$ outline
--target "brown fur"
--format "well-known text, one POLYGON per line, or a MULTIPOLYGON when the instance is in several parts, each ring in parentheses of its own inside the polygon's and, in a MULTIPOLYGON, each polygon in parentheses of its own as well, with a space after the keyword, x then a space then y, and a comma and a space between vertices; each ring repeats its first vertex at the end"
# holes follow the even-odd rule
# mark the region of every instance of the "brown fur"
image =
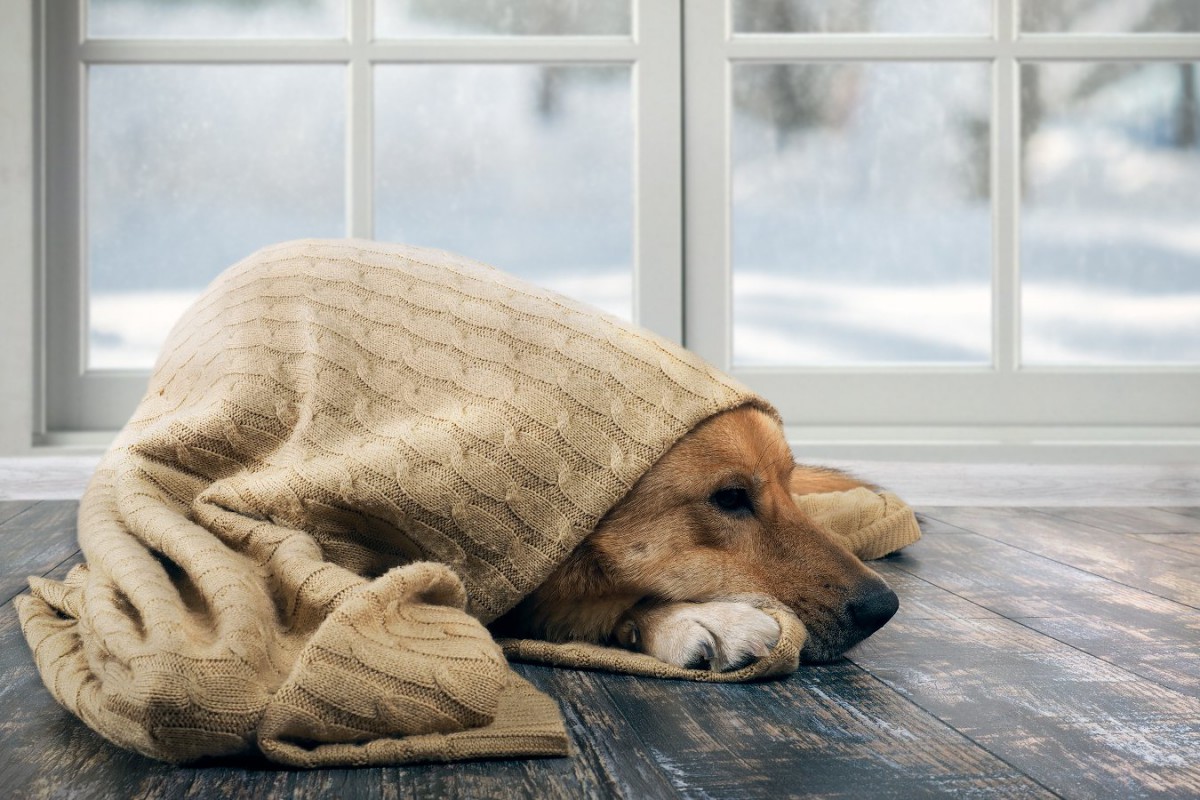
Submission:
POLYGON ((500 632, 559 641, 576 640, 616 643, 651 652, 671 632, 665 627, 696 624, 707 645, 691 637, 688 652, 670 651, 673 659, 710 662, 715 669, 736 666, 775 641, 761 638, 722 659, 722 638, 731 639, 735 630, 762 619, 727 614, 730 604, 714 605, 719 600, 777 601, 794 610, 810 633, 802 655, 808 661, 832 660, 867 634, 855 628, 851 603, 868 594, 887 590, 881 579, 798 509, 791 495, 849 489, 867 484, 836 470, 796 465, 778 422, 761 411, 744 406, 709 419, 673 446, 540 588, 496 624, 500 632), (715 491, 743 488, 753 507, 726 511, 713 500, 715 491))

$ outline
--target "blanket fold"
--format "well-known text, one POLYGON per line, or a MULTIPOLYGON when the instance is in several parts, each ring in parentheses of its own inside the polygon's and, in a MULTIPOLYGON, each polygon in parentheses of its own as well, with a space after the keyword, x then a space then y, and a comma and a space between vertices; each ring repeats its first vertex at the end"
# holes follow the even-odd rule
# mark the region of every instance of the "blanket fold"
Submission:
MULTIPOLYGON (((535 589, 673 443, 711 415, 747 404, 775 413, 765 401, 689 353, 641 329, 451 253, 352 240, 291 242, 260 251, 221 275, 179 322, 163 348, 145 396, 97 470, 79 506, 79 539, 86 561, 60 582, 31 578, 31 595, 17 598, 22 628, 45 684, 60 703, 114 743, 171 762, 257 751, 280 763, 306 767, 565 754, 569 743, 556 705, 509 669, 505 657, 699 680, 741 680, 794 670, 805 632, 792 614, 773 608, 784 634, 770 655, 732 674, 677 670, 645 656, 607 648, 493 640, 485 626, 535 589)), ((865 559, 897 549, 919 536, 910 511, 894 497, 863 491, 851 498, 800 497, 865 559)))
POLYGON ((465 612, 466 594, 460 579, 444 565, 420 562, 394 569, 350 594, 318 628, 300 653, 290 675, 269 700, 258 729, 258 746, 270 759, 295 766, 394 764, 425 760, 565 754, 568 743, 554 703, 508 669, 504 656, 484 626, 465 612))

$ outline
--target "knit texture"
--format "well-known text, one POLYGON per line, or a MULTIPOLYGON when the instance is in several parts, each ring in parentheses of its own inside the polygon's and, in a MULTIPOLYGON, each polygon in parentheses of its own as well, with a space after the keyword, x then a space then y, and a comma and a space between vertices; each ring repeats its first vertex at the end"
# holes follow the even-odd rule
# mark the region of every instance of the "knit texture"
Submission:
MULTIPOLYGON (((79 541, 87 561, 61 582, 31 579, 32 595, 17 599, 21 624, 45 683, 57 700, 111 742, 173 763, 258 750, 274 761, 299 766, 391 764, 430 760, 566 754, 568 740, 556 705, 508 669, 503 652, 484 626, 536 588, 658 458, 685 433, 716 413, 747 404, 775 413, 766 402, 682 349, 642 330, 482 265, 444 252, 358 241, 299 241, 264 249, 222 274, 178 323, 164 347, 144 398, 97 470, 79 506, 79 541)), ((785 610, 772 609, 785 632, 776 650, 732 679, 794 670, 804 628, 785 610)), ((643 671, 622 651, 597 648, 577 665, 643 671)))

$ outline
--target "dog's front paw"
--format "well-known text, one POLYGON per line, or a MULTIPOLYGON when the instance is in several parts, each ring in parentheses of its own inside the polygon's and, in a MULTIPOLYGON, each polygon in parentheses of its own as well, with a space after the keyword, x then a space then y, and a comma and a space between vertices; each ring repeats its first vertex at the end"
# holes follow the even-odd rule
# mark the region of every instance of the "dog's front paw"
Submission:
POLYGON ((773 617, 750 604, 736 601, 711 601, 707 602, 667 602, 641 607, 630 612, 617 629, 617 638, 624 646, 646 653, 666 662, 688 669, 706 669, 714 671, 727 671, 742 668, 757 658, 765 657, 780 639, 780 626, 773 617))

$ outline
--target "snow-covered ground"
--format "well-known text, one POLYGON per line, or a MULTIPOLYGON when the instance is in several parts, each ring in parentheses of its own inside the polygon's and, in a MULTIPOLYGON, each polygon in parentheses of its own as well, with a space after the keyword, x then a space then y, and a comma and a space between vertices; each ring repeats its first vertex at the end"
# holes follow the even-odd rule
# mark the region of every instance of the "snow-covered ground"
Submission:
POLYGON ((1179 87, 1177 64, 1143 64, 1113 84, 1081 100, 1074 97, 1084 66, 1067 63, 1025 68, 1040 70, 1048 116, 1028 145, 1026 201, 1021 220, 1021 267, 1023 279, 1024 360, 1030 364, 1200 363, 1200 149, 1171 147, 1179 87))
MULTIPOLYGON (((988 74, 978 65, 885 64, 842 75, 840 85, 857 85, 856 102, 843 121, 787 133, 746 111, 734 117, 734 361, 746 366, 936 363, 987 363, 991 349, 992 236, 989 205, 971 189, 970 179, 985 151, 971 151, 965 129, 988 103, 988 74)), ((1039 66, 1048 114, 1027 148, 1025 200, 1021 219, 1022 357, 1029 364, 1200 363, 1200 150, 1168 147, 1178 81, 1175 65, 1145 65, 1082 101, 1073 95, 1085 68, 1070 64, 1039 66)), ((753 86, 755 65, 734 78, 753 86)), ((797 67, 797 78, 814 67, 797 67)))

